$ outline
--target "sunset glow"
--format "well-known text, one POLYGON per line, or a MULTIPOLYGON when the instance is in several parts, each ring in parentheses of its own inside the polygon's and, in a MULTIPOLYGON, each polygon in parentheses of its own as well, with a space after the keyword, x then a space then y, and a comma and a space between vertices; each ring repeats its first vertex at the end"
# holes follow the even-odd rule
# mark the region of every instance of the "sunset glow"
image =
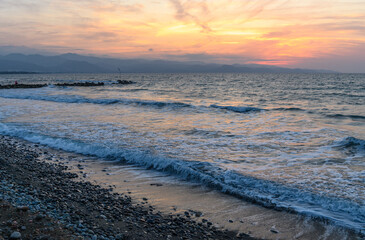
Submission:
POLYGON ((343 71, 358 71, 364 66, 365 58, 361 52, 365 52, 365 0, 338 1, 330 0, 319 1, 309 0, 298 1, 294 0, 252 0, 248 1, 236 0, 172 0, 150 1, 133 0, 129 1, 115 0, 83 0, 77 1, 41 0, 37 1, 21 0, 0 0, 0 47, 25 47, 51 53, 62 53, 71 52, 83 54, 106 55, 116 57, 166 59, 183 61, 190 60, 210 62, 271 64, 290 67, 312 67, 335 69, 341 64, 343 71), (363 64, 352 70, 349 60, 363 64))

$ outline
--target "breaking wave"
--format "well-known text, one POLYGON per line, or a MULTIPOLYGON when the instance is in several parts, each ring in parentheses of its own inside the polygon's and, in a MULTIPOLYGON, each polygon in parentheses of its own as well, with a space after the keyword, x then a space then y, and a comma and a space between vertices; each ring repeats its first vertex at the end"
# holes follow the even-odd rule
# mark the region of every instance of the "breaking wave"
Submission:
MULTIPOLYGON (((117 99, 99 99, 87 98, 77 95, 50 95, 20 94, 16 95, 12 94, 5 94, 3 93, 0 97, 14 99, 24 99, 45 101, 65 103, 76 103, 83 104, 85 103, 106 105, 117 104, 148 106, 161 108, 165 107, 178 108, 198 108, 196 107, 208 108, 203 106, 197 106, 190 104, 181 102, 163 101, 146 100, 138 99, 125 99, 121 98, 117 99)), ((262 111, 263 109, 252 107, 225 106, 216 105, 209 105, 210 108, 222 109, 240 113, 245 113, 255 111, 262 111)))
MULTIPOLYGON (((243 175, 231 170, 224 169, 213 163, 194 161, 186 161, 165 157, 144 152, 138 149, 127 149, 115 148, 101 144, 94 144, 63 138, 59 138, 27 131, 15 125, 0 123, 0 134, 19 137, 31 142, 42 144, 50 147, 87 155, 91 155, 116 161, 120 161, 172 174, 182 179, 193 181, 228 194, 271 208, 290 211, 313 217, 329 220, 341 226, 353 229, 360 232, 364 230, 365 214, 365 208, 358 203, 345 199, 332 197, 314 193, 271 181, 265 180, 243 175)), ((354 145, 364 147, 364 141, 354 138, 346 138, 343 145, 348 146, 354 145)))
MULTIPOLYGON (((4 98, 13 99, 35 100, 64 103, 87 104, 93 104, 110 105, 114 104, 135 105, 141 106, 163 108, 165 107, 174 109, 187 108, 201 108, 205 109, 210 108, 219 109, 232 112, 241 113, 261 112, 261 111, 306 112, 312 114, 319 114, 329 118, 349 118, 358 121, 365 121, 365 116, 359 115, 333 114, 329 114, 318 112, 308 111, 308 110, 296 107, 281 107, 268 109, 248 106, 237 106, 213 104, 207 106, 195 105, 187 103, 175 101, 160 101, 131 98, 86 98, 80 95, 62 94, 46 94, 41 91, 52 89, 52 85, 48 87, 37 91, 24 91, 20 92, 8 90, 0 92, 0 97, 4 98)), ((126 89, 123 91, 135 91, 146 90, 146 89, 126 89)), ((68 91, 71 89, 67 89, 63 91, 68 91)))
POLYGON ((66 103, 81 103, 100 104, 104 105, 117 104, 134 104, 144 106, 167 107, 192 107, 194 106, 189 104, 178 102, 168 102, 148 100, 134 99, 101 99, 85 98, 81 96, 75 95, 0 95, 0 97, 14 99, 24 99, 35 100, 55 102, 66 103))
POLYGON ((351 154, 358 154, 365 155, 365 140, 360 139, 353 137, 347 137, 339 141, 335 142, 335 148, 346 151, 351 154))
POLYGON ((240 113, 244 113, 256 111, 263 111, 264 109, 257 108, 253 107, 248 107, 232 106, 222 106, 213 104, 209 106, 213 108, 223 109, 231 111, 240 113))
POLYGON ((336 114, 330 114, 325 116, 328 116, 326 117, 335 118, 350 118, 356 120, 365 120, 365 116, 357 115, 352 115, 336 114))

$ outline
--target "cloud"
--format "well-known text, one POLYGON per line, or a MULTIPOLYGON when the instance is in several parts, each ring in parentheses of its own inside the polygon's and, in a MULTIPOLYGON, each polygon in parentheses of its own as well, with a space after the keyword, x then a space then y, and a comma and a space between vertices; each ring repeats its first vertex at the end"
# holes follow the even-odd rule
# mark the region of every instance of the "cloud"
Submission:
POLYGON ((350 2, 327 0, 320 1, 310 0, 303 1, 285 0, 156 0, 149 1, 137 0, 15 0, 0 0, 0 45, 9 46, 15 45, 55 52, 74 51, 81 53, 107 54, 132 57, 167 57, 177 59, 234 63, 253 62, 274 62, 278 64, 291 64, 308 63, 310 59, 319 59, 336 64, 330 58, 331 54, 336 53, 335 58, 339 60, 342 55, 349 63, 353 62, 348 56, 352 55, 361 60, 356 51, 363 50, 357 47, 365 41, 365 7, 363 0, 354 0, 350 2))
POLYGON ((204 33, 215 33, 215 22, 219 22, 223 20, 229 23, 243 24, 253 19, 267 9, 279 8, 292 0, 252 0, 248 1, 236 0, 218 0, 214 1, 194 0, 169 0, 170 4, 173 8, 175 12, 175 19, 185 22, 192 22, 201 28, 204 33))
POLYGON ((200 13, 203 13, 203 15, 206 15, 208 11, 208 7, 207 6, 204 2, 196 3, 192 4, 192 2, 188 3, 183 3, 179 0, 169 0, 176 12, 175 13, 175 17, 177 20, 184 21, 192 21, 198 26, 202 28, 203 32, 212 32, 212 30, 208 25, 207 23, 201 20, 198 16, 191 13, 190 12, 191 9, 198 9, 200 13))
POLYGON ((276 2, 276 0, 262 0, 260 1, 247 1, 249 2, 243 1, 242 3, 243 8, 245 15, 244 15, 245 17, 244 22, 247 21, 251 20, 254 17, 258 15, 262 12, 263 12, 265 8, 269 6, 269 4, 276 2))
POLYGON ((342 49, 340 54, 332 53, 322 56, 314 58, 299 59, 294 66, 299 67, 311 68, 318 69, 326 69, 350 73, 364 73, 365 65, 365 55, 363 54, 365 51, 365 41, 354 46, 350 49, 346 49, 344 54, 342 49))
POLYGON ((258 59, 253 57, 241 55, 239 54, 217 54, 199 53, 195 53, 193 54, 167 54, 160 57, 162 57, 169 60, 182 61, 193 61, 209 63, 226 64, 244 63, 254 61, 258 61, 263 59, 258 59))
POLYGON ((90 32, 79 34, 78 36, 85 39, 116 39, 120 36, 117 33, 113 32, 99 31, 95 31, 97 32, 90 32))
POLYGON ((5 46, 0 46, 0 55, 5 55, 13 53, 32 54, 38 54, 49 55, 53 55, 54 53, 55 52, 44 50, 44 49, 25 47, 27 46, 18 46, 9 45, 5 46))
POLYGON ((293 31, 279 31, 275 32, 271 32, 267 33, 262 36, 264 38, 276 38, 285 37, 289 36, 292 32, 293 31))
POLYGON ((0 0, 0 9, 8 10, 11 9, 21 9, 29 11, 37 11, 45 4, 42 4, 42 2, 33 1, 25 0, 19 0, 15 1, 11 0, 0 0))
POLYGON ((90 6, 92 8, 100 12, 120 12, 125 14, 126 13, 139 13, 143 10, 144 6, 145 5, 139 4, 122 4, 121 2, 111 1, 98 1, 98 2, 96 5, 95 3, 90 6))

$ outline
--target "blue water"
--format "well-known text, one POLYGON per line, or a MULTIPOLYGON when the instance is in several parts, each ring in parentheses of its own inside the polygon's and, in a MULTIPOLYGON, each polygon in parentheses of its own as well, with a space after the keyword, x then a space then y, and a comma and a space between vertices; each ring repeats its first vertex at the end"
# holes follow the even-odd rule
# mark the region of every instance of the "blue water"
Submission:
POLYGON ((36 89, 0 89, 0 133, 19 137, 60 149, 131 163, 151 169, 168 172, 174 175, 271 208, 282 209, 329 220, 334 224, 361 231, 365 228, 365 75, 357 74, 127 74, 123 75, 103 74, 40 74, 25 75, 0 75, 0 85, 17 81, 21 83, 51 83, 85 81, 103 81, 107 85, 95 87, 58 87, 52 86, 36 89), (136 82, 132 85, 112 85, 119 78, 136 82))

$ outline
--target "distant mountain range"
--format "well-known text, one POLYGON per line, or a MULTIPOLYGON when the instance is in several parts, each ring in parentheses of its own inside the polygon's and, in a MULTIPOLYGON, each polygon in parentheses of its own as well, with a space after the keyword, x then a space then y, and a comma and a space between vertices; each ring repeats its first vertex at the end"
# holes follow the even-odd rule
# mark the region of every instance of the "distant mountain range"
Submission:
POLYGON ((26 72, 49 73, 115 73, 119 72, 126 73, 329 73, 334 71, 320 70, 283 68, 269 65, 260 65, 250 64, 246 65, 236 64, 231 65, 194 62, 183 62, 163 60, 129 59, 124 59, 108 58, 85 56, 71 53, 53 56, 47 56, 35 54, 33 55, 26 55, 25 54, 9 54, 4 56, 0 56, 0 72, 26 72))

